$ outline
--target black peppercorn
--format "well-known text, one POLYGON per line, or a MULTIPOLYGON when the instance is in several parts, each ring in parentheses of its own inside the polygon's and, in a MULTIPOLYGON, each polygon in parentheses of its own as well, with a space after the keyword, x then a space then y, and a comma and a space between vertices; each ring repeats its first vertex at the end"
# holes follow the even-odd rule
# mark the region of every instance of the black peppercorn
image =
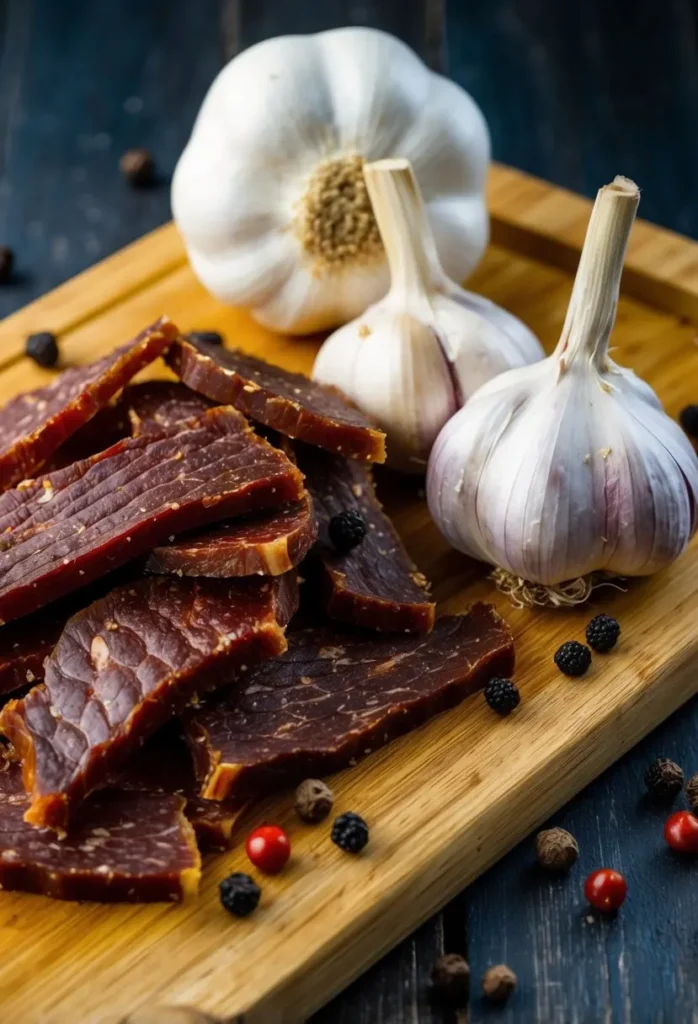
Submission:
POLYGON ((587 671, 591 663, 591 652, 589 648, 577 641, 572 640, 565 643, 558 649, 554 657, 555 663, 562 673, 572 677, 579 677, 587 671))
POLYGON ((658 758, 650 765, 645 774, 645 784, 648 791, 653 797, 659 800, 668 802, 674 799, 683 788, 684 775, 681 767, 669 758, 658 758))
POLYGON ((331 831, 331 838, 334 843, 346 852, 357 854, 367 845, 369 837, 369 831, 367 823, 359 815, 352 812, 347 812, 336 818, 331 831))
POLYGON ((590 621, 586 628, 586 638, 589 645, 599 653, 606 653, 616 646, 621 631, 620 626, 616 619, 605 614, 599 614, 590 621))
POLYGON ((362 542, 367 532, 366 522, 362 515, 354 510, 345 510, 332 517, 329 523, 328 530, 329 538, 334 547, 340 552, 348 552, 362 542))
POLYGON ((432 991, 433 995, 441 1002, 455 1009, 464 1007, 467 1003, 470 979, 470 967, 463 957, 457 954, 445 954, 438 958, 431 971, 432 991))
POLYGON ((254 911, 258 905, 261 895, 261 890, 249 875, 237 871, 223 879, 219 884, 220 902, 227 910, 236 916, 243 917, 248 915, 254 911))
POLYGON ((122 156, 119 163, 120 169, 125 178, 135 187, 145 187, 153 184, 155 180, 155 161, 147 149, 137 148, 125 152, 122 156))
POLYGON ((14 263, 14 255, 11 249, 6 246, 0 246, 0 283, 6 283, 11 279, 14 263))
POLYGON ((59 351, 56 337, 50 332, 45 331, 32 334, 26 339, 25 348, 26 355, 34 360, 38 365, 48 368, 54 367, 58 361, 59 355, 59 351))
POLYGON ((520 694, 517 687, 511 680, 495 677, 486 684, 484 692, 486 703, 500 715, 505 716, 512 712, 520 704, 520 694))

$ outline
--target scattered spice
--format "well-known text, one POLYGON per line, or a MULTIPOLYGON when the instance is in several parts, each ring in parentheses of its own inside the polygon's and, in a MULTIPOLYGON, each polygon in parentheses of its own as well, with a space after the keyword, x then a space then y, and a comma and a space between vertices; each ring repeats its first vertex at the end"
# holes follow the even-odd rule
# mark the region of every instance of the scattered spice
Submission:
POLYGON ((578 859, 579 849, 576 839, 565 829, 557 827, 540 831, 536 837, 536 855, 538 863, 547 870, 555 872, 563 872, 569 870, 578 859))
POLYGON ((0 283, 7 283, 11 278, 14 265, 14 253, 8 246, 0 246, 0 283))
POLYGON ((460 1008, 466 1005, 469 993, 470 975, 469 965, 463 957, 457 954, 444 954, 436 960, 431 972, 432 993, 439 1001, 454 1008, 460 1008))
POLYGON ((251 832, 246 841, 246 852, 248 857, 253 864, 266 874, 273 875, 279 873, 285 866, 290 856, 291 847, 288 835, 278 826, 264 825, 251 832))
POLYGON ((223 879, 219 884, 219 891, 220 901, 224 908, 236 916, 243 917, 252 913, 258 906, 262 891, 250 876, 241 872, 236 872, 223 879))
POLYGON ((574 640, 562 644, 555 654, 554 659, 556 665, 564 674, 573 677, 578 677, 585 674, 591 663, 591 650, 586 646, 574 640))
POLYGON ((698 818, 688 810, 681 810, 671 815, 667 820, 664 827, 664 837, 671 849, 679 853, 698 854, 698 818))
POLYGON ((154 184, 155 179, 155 162, 149 151, 143 148, 136 148, 125 152, 120 159, 119 166, 124 177, 135 187, 143 187, 154 184))
POLYGON ((365 847, 369 839, 369 831, 367 823, 359 815, 352 812, 346 812, 335 819, 331 833, 332 842, 346 852, 357 854, 365 847))
POLYGON ((509 714, 520 704, 520 694, 515 684, 509 679, 495 677, 488 682, 484 691, 485 699, 490 708, 503 717, 509 714))
POLYGON ((672 801, 682 789, 684 780, 684 773, 678 764, 668 758, 658 758, 650 765, 645 774, 645 784, 648 791, 655 799, 668 802, 672 801))
POLYGON ((688 405, 679 413, 679 423, 686 434, 691 437, 698 439, 698 405, 688 405))
POLYGON ((586 629, 586 639, 591 648, 599 653, 606 653, 616 646, 621 631, 620 626, 616 619, 606 614, 599 614, 592 619, 586 629))
POLYGON ((687 781, 685 788, 686 796, 691 807, 694 812, 698 812, 698 773, 696 773, 687 781))
POLYGON ((605 912, 617 910, 623 903, 627 894, 627 883, 621 874, 613 869, 603 868, 592 872, 585 881, 584 890, 585 896, 591 906, 598 910, 605 912))
POLYGON ((338 552, 345 553, 357 547, 363 540, 367 532, 367 524, 363 516, 355 510, 345 510, 331 517, 328 526, 329 539, 338 552))
POLYGON ((482 988, 484 996, 490 1001, 500 1003, 506 1001, 515 989, 517 981, 516 975, 507 965, 502 964, 491 967, 486 970, 482 978, 482 988))
POLYGON ((303 820, 309 823, 317 823, 327 818, 333 806, 334 798, 332 791, 323 781, 315 779, 306 779, 296 789, 294 806, 297 814, 303 820))
POLYGON ((25 345, 25 353, 39 365, 48 368, 54 367, 58 361, 59 355, 59 351, 56 337, 53 333, 46 331, 31 334, 26 340, 25 345))

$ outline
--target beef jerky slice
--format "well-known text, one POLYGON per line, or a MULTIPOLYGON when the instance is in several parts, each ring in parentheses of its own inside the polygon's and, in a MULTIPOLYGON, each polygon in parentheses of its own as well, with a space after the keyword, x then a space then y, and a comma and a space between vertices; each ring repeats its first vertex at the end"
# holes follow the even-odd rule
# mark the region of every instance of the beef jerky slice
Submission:
POLYGON ((216 404, 179 382, 157 380, 132 385, 125 389, 120 403, 130 419, 133 436, 173 426, 177 424, 199 419, 205 412, 216 404))
POLYGON ((35 826, 66 830, 72 808, 94 790, 104 785, 147 737, 197 695, 228 681, 235 670, 285 651, 284 627, 294 612, 298 593, 294 574, 273 580, 251 579, 236 581, 172 579, 158 576, 118 588, 71 619, 46 664, 44 683, 34 688, 24 699, 8 703, 0 714, 0 729, 9 739, 22 762, 25 787, 32 800, 25 819, 35 826))
POLYGON ((177 335, 177 329, 171 321, 164 317, 140 334, 137 338, 91 365, 70 368, 59 375, 47 386, 14 398, 0 410, 0 489, 4 490, 33 475, 63 442, 87 422, 140 370, 162 354, 177 335))
POLYGON ((329 454, 308 446, 296 445, 296 455, 313 500, 319 527, 319 539, 312 553, 320 578, 320 591, 324 598, 327 613, 332 618, 382 631, 426 633, 433 627, 436 606, 429 600, 426 580, 416 569, 390 520, 384 513, 375 493, 370 469, 355 461, 329 454), (346 553, 338 552, 328 538, 329 520, 347 509, 361 514, 367 524, 367 534, 360 544, 346 553))
POLYGON ((301 475, 283 454, 255 435, 243 417, 232 409, 213 409, 191 426, 124 440, 102 453, 0 495, 0 618, 6 621, 25 615, 193 526, 298 500, 304 494, 301 475))
POLYGON ((372 462, 385 462, 385 435, 337 391, 323 386, 300 374, 293 373, 239 351, 179 338, 168 354, 168 363, 185 384, 216 402, 232 405, 256 421, 283 434, 356 459, 372 462))
POLYGON ((57 449, 41 469, 42 474, 48 473, 94 455, 105 450, 131 434, 131 425, 127 411, 119 400, 113 401, 97 412, 93 418, 57 449))
POLYGON ((177 794, 186 800, 185 815, 193 826, 199 848, 206 851, 230 849, 234 826, 244 810, 244 806, 234 806, 223 801, 208 800, 200 796, 200 787, 195 778, 191 755, 180 734, 171 728, 165 727, 157 732, 128 764, 124 772, 113 784, 118 788, 153 793, 177 794))
POLYGON ((283 573, 298 565, 309 551, 317 536, 317 527, 311 499, 307 494, 303 501, 269 513, 261 514, 210 528, 178 539, 168 545, 155 548, 147 563, 147 570, 154 573, 216 577, 248 576, 258 574, 275 576, 283 573))
POLYGON ((360 632, 341 632, 331 629, 303 630, 290 634, 288 652, 273 662, 251 669, 231 687, 213 696, 208 704, 185 712, 185 730, 205 798, 243 801, 281 784, 342 769, 483 687, 492 676, 510 676, 515 661, 511 630, 489 605, 476 604, 466 616, 441 617, 427 637, 382 637, 360 632))
POLYGON ((107 902, 150 902, 174 900, 196 893, 200 875, 200 858, 191 824, 183 815, 184 797, 175 795, 109 790, 98 794, 85 804, 68 837, 58 841, 53 831, 33 828, 23 820, 28 804, 18 764, 8 764, 0 774, 0 888, 41 894, 59 899, 107 902))
POLYGON ((20 622, 0 628, 0 696, 11 693, 43 678, 44 672, 44 661, 53 649, 65 625, 68 615, 58 604, 39 611, 20 622))

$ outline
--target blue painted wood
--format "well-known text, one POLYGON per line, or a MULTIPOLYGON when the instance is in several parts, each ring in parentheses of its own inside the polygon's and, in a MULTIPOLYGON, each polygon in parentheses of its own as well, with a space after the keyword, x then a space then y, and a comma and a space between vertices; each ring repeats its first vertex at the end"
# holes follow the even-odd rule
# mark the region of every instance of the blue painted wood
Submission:
POLYGON ((641 216, 694 237, 698 234, 698 193, 694 187, 698 172, 698 13, 694 0, 612 0, 587 0, 583 3, 565 3, 558 0, 451 0, 447 5, 445 56, 447 73, 471 92, 483 108, 492 130, 494 158, 590 196, 618 173, 632 177, 643 189, 641 216))
POLYGON ((0 288, 0 317, 5 315, 170 218, 168 179, 186 140, 201 99, 223 60, 220 5, 209 0, 192 3, 163 0, 94 0, 4 0, 0 5, 0 142, 0 242, 16 250, 17 280, 0 288), (134 191, 117 170, 121 152, 135 146, 147 146, 156 155, 163 183, 154 189, 134 191))
MULTIPOLYGON (((561 3, 557 0, 450 0, 446 7, 447 34, 441 47, 441 0, 325 0, 319 5, 290 0, 196 0, 0 0, 0 242, 17 249, 18 280, 0 288, 0 315, 4 315, 169 217, 168 187, 133 193, 117 172, 123 149, 142 144, 153 151, 166 180, 185 141, 198 105, 224 57, 270 34, 317 30, 343 24, 369 24, 399 34, 435 66, 445 56, 449 72, 473 92, 490 120, 496 157, 588 194, 619 171, 635 176, 644 188, 643 215, 686 232, 698 235, 698 139, 695 132, 698 110, 695 4, 690 0, 561 3)), ((457 1018, 433 1008, 427 994, 431 961, 442 951, 467 953, 476 979, 490 962, 508 961, 520 976, 519 988, 507 1008, 494 1010, 483 1003, 474 984, 468 1020, 575 1024, 601 1021, 678 1024, 695 1020, 698 996, 698 910, 694 867, 677 861, 664 849, 661 830, 665 814, 640 799, 645 765, 659 753, 675 757, 689 771, 698 770, 698 701, 694 701, 625 757, 553 819, 578 836, 581 860, 567 880, 552 880, 536 871, 531 837, 313 1019, 318 1024, 453 1024, 457 1018), (616 920, 589 920, 580 890, 585 872, 603 864, 621 869, 628 879, 631 895, 616 920)))

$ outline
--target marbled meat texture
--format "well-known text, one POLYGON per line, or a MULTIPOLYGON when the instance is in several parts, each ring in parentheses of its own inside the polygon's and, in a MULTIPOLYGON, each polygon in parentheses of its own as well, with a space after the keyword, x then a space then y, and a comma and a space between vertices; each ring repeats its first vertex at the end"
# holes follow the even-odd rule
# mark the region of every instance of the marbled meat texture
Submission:
POLYGON ((326 628, 291 632, 288 652, 274 661, 250 670, 227 689, 212 696, 205 705, 185 711, 185 732, 205 798, 244 802, 266 791, 307 777, 340 770, 482 688, 492 676, 510 676, 514 665, 514 644, 509 627, 489 605, 476 604, 467 615, 441 617, 427 637, 380 637, 360 631, 346 632, 326 628))
POLYGON ((180 337, 168 352, 168 363, 185 384, 216 402, 232 405, 256 421, 283 434, 356 459, 372 462, 385 462, 385 435, 337 391, 323 386, 300 374, 294 373, 239 351, 188 340, 180 337))
POLYGON ((195 778, 191 754, 178 731, 165 727, 157 732, 134 757, 130 759, 123 773, 113 782, 116 788, 146 792, 182 795, 186 802, 185 813, 194 828, 199 849, 203 851, 219 851, 229 849, 232 843, 233 830, 245 807, 221 801, 208 800, 200 796, 200 787, 195 778))
POLYGON ((70 368, 61 373, 47 386, 16 397, 0 409, 0 490, 4 490, 35 474, 66 439, 72 435, 89 420, 140 370, 161 355, 178 334, 176 326, 166 318, 161 318, 132 341, 92 364, 70 368))
POLYGON ((130 419, 133 437, 151 431, 199 419, 208 410, 217 404, 179 382, 156 380, 132 385, 125 389, 120 402, 130 419))
POLYGON ((25 822, 24 817, 28 802, 18 765, 7 763, 0 772, 0 889, 38 893, 58 899, 106 902, 153 902, 179 900, 197 892, 200 875, 200 858, 192 826, 183 813, 185 801, 182 796, 132 791, 107 790, 93 797, 83 808, 68 836, 59 841, 53 831, 35 828, 25 822))
POLYGON ((147 562, 147 570, 151 572, 193 576, 224 577, 248 576, 257 574, 275 576, 288 571, 299 564, 311 548, 317 536, 317 527, 311 499, 307 493, 303 501, 269 513, 264 513, 201 530, 154 549, 147 562))
POLYGON ((103 786, 155 730, 197 696, 226 682, 237 669, 278 655, 286 649, 285 628, 298 603, 295 573, 272 580, 253 578, 236 581, 178 579, 154 577, 120 587, 71 618, 45 667, 45 681, 21 700, 8 703, 0 714, 0 730, 7 736, 22 763, 25 788, 32 798, 25 819, 35 826, 66 830, 74 807, 94 790, 103 786))
POLYGON ((436 606, 429 598, 427 581, 414 565, 393 525, 384 512, 376 496, 370 469, 356 461, 329 454, 309 446, 297 444, 295 448, 299 467, 304 474, 313 500, 319 527, 319 538, 312 553, 319 579, 319 592, 322 596, 327 614, 332 618, 381 631, 425 633, 433 627, 436 606), (345 553, 338 552, 328 537, 329 522, 334 516, 346 510, 359 512, 367 524, 367 534, 359 545, 345 553))
POLYGON ((127 439, 99 454, 0 495, 0 619, 6 621, 25 615, 191 527, 299 500, 304 492, 301 474, 282 453, 255 435, 242 415, 230 408, 210 410, 195 424, 127 439))

